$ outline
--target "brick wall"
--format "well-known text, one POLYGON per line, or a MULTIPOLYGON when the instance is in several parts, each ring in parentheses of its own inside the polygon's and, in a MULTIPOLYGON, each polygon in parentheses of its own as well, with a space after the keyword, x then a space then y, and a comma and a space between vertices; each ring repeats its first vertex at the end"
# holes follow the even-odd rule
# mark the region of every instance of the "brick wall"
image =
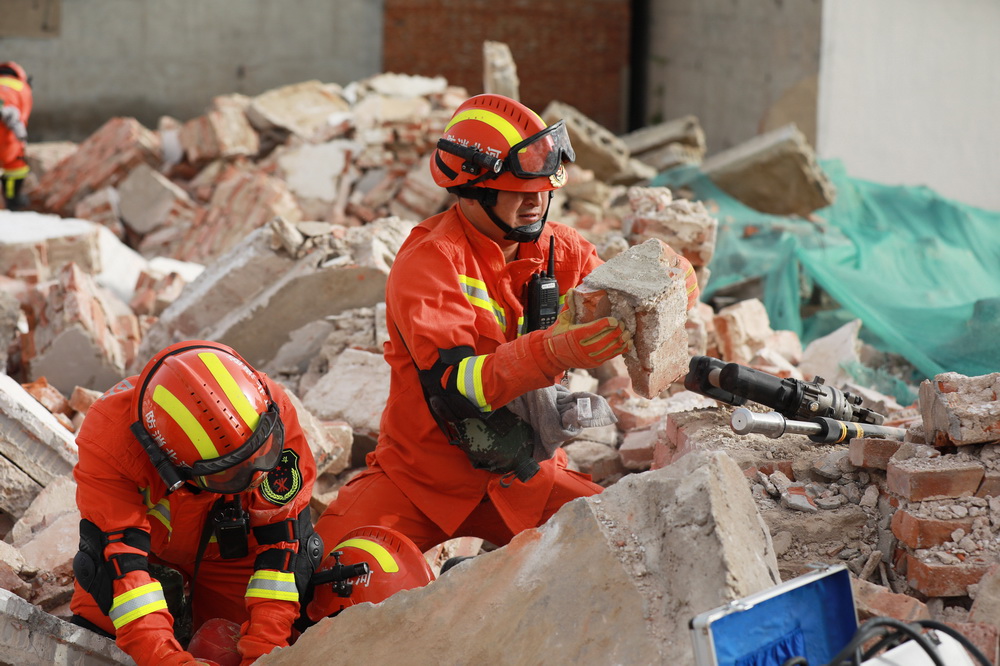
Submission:
POLYGON ((521 101, 540 113, 552 99, 567 103, 618 135, 626 131, 630 8, 630 0, 488 0, 385 0, 383 70, 388 72, 445 77, 451 84, 463 86, 473 95, 483 92, 483 41, 499 41, 508 45, 517 64, 521 101))

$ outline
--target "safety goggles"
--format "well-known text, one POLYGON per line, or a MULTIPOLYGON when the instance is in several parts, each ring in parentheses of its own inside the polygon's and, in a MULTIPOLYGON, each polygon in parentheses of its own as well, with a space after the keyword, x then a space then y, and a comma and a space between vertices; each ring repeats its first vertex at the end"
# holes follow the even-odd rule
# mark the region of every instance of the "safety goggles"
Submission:
POLYGON ((575 153, 571 145, 564 120, 560 120, 554 124, 512 146, 505 161, 506 168, 518 178, 527 179, 552 176, 557 172, 562 163, 575 161, 575 153))
POLYGON ((277 405, 273 403, 268 411, 261 415, 259 425, 249 439, 238 449, 219 457, 194 463, 186 471, 197 486, 212 492, 227 494, 239 493, 249 488, 256 473, 271 471, 277 464, 284 445, 284 428, 277 405))

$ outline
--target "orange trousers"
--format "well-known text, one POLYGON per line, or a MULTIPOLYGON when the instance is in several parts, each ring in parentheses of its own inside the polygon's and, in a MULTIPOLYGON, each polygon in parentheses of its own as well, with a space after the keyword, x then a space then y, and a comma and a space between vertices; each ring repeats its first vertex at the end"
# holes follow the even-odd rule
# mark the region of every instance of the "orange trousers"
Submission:
MULTIPOLYGON (((379 525, 395 529, 410 538, 420 551, 424 552, 448 539, 465 536, 478 537, 498 546, 506 545, 515 535, 502 519, 487 495, 453 534, 447 534, 413 504, 380 467, 374 466, 364 471, 342 488, 335 499, 317 522, 315 529, 323 539, 326 552, 330 552, 348 531, 366 525, 379 525)), ((538 525, 544 523, 566 503, 579 497, 591 496, 602 492, 602 487, 590 481, 588 476, 569 470, 561 470, 556 479, 538 525)))

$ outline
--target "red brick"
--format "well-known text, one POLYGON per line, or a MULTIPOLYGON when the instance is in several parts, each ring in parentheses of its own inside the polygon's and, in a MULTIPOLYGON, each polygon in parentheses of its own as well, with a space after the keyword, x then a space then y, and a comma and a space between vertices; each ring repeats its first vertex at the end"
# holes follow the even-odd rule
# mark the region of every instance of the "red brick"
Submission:
POLYGON ((625 433, 623 442, 619 449, 621 460, 625 467, 630 470, 648 469, 653 459, 655 446, 659 440, 658 433, 655 428, 636 430, 625 433))
POLYGON ((859 621, 863 622, 874 617, 886 616, 905 622, 911 622, 921 619, 931 619, 927 606, 914 597, 904 594, 895 593, 885 587, 852 577, 852 584, 855 602, 859 621))
POLYGON ((942 564, 930 564, 922 562, 912 554, 907 554, 907 582, 909 586, 929 597, 967 596, 968 586, 976 584, 995 564, 978 558, 970 558, 959 564, 948 565, 942 564))
POLYGON ((994 471, 986 471, 981 484, 976 494, 977 497, 1000 497, 1000 472, 994 471))
POLYGON ((928 548, 951 540, 951 533, 956 529, 961 529, 968 533, 972 531, 973 518, 957 518, 949 520, 941 520, 930 518, 919 518, 904 510, 898 510, 892 516, 891 529, 894 536, 911 549, 928 548))
POLYGON ((761 464, 757 466, 763 473, 769 476, 776 471, 780 471, 790 480, 795 481, 796 477, 793 469, 791 460, 782 460, 761 464))
MULTIPOLYGON (((972 462, 968 463, 950 461, 945 464, 927 464, 924 458, 916 465, 908 460, 889 463, 887 467, 887 486, 889 491, 911 501, 918 501, 937 498, 954 498, 972 496, 977 492, 984 475, 984 468, 981 464, 972 462)), ((933 461, 943 460, 939 457, 933 461)))
POLYGON ((885 470, 890 459, 903 443, 896 440, 873 438, 855 438, 850 441, 849 450, 850 463, 857 467, 872 468, 885 470))
POLYGON ((993 625, 981 622, 966 622, 960 623, 946 622, 947 625, 953 628, 972 642, 992 664, 1000 663, 1000 629, 993 625))

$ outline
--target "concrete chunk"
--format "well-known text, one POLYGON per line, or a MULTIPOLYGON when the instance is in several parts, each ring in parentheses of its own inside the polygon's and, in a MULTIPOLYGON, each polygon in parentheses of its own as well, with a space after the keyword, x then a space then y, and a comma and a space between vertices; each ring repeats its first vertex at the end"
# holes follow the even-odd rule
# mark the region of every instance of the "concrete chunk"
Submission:
POLYGON ((653 398, 688 370, 686 319, 687 295, 683 276, 677 266, 677 258, 666 244, 657 239, 651 239, 622 253, 593 270, 574 291, 574 306, 579 321, 588 321, 608 315, 618 318, 633 335, 634 348, 624 356, 634 390, 639 396, 653 398), (606 294, 607 306, 600 303, 605 299, 606 294))
POLYGON ((658 238, 668 244, 673 249, 687 258, 695 268, 709 265, 714 253, 718 224, 718 220, 710 215, 701 201, 694 202, 684 199, 674 200, 668 188, 630 187, 627 191, 631 212, 622 219, 623 230, 631 245, 638 245, 652 238, 658 238))
POLYGON ((60 274, 58 283, 47 290, 47 302, 37 324, 31 332, 35 353, 25 355, 31 378, 45 376, 50 384, 68 396, 77 385, 98 390, 107 389, 125 376, 124 371, 133 348, 126 349, 125 343, 131 334, 138 336, 138 327, 128 306, 115 296, 99 287, 91 277, 74 264, 69 264, 60 274), (132 318, 132 325, 119 317, 132 318))
POLYGON ((789 124, 717 154, 705 160, 701 169, 715 184, 746 205, 761 212, 779 215, 797 215, 805 217, 814 211, 832 204, 836 194, 834 186, 817 163, 814 151, 802 133, 794 124, 789 124))
POLYGON ((156 133, 145 128, 134 118, 119 117, 111 119, 84 141, 75 151, 42 176, 39 182, 38 191, 44 199, 44 208, 65 217, 71 216, 76 204, 86 196, 104 187, 116 185, 127 176, 129 172, 140 164, 158 165, 160 161, 160 145, 156 133))
POLYGON ((388 399, 390 369, 382 355, 356 349, 346 349, 329 369, 328 373, 318 380, 303 397, 302 401, 306 408, 322 420, 343 420, 351 424, 354 430, 367 434, 378 433, 382 412, 388 399))
POLYGON ((146 234, 163 225, 176 223, 176 218, 181 216, 189 220, 188 227, 195 216, 196 206, 187 193, 164 176, 147 165, 143 164, 135 168, 118 186, 120 212, 124 221, 130 229, 140 234, 146 234))
POLYGON ((517 73, 517 66, 509 47, 506 43, 486 40, 483 44, 483 60, 484 64, 483 83, 483 92, 502 95, 519 101, 519 79, 517 73))
POLYGON ((22 386, 6 374, 0 374, 0 454, 41 487, 46 486, 58 477, 70 473, 78 458, 77 448, 72 434, 61 425, 50 412, 28 394, 22 386))
POLYGON ((340 96, 318 80, 310 80, 269 90, 253 98, 246 111, 246 115, 254 127, 260 131, 280 129, 293 133, 308 141, 326 140, 324 134, 328 127, 328 119, 333 114, 350 110, 349 104, 340 96))
POLYGON ((112 639, 104 638, 91 631, 62 620, 45 612, 9 591, 0 588, 0 653, 4 662, 14 664, 59 664, 65 666, 97 666, 108 664, 131 665, 135 662, 119 648, 112 639))
POLYGON ((938 446, 975 444, 1000 440, 1000 373, 971 377, 954 372, 947 372, 936 375, 933 380, 924 380, 919 387, 919 404, 927 441, 938 446))
POLYGON ((561 119, 565 120, 568 133, 576 155, 576 164, 583 168, 592 170, 598 179, 612 182, 618 174, 626 170, 630 157, 627 145, 617 136, 570 105, 557 101, 552 101, 541 114, 547 125, 551 125, 561 119))
POLYGON ((690 456, 688 462, 653 472, 628 476, 600 495, 567 503, 544 527, 523 531, 507 546, 466 561, 425 587, 401 592, 380 603, 354 606, 309 628, 293 646, 273 651, 256 662, 264 666, 317 663, 337 644, 340 660, 374 663, 396 659, 402 649, 414 663, 488 663, 502 653, 507 663, 537 663, 540 655, 554 663, 633 664, 690 664, 693 659, 688 623, 696 614, 767 588, 779 581, 771 541, 737 465, 723 453, 690 456), (599 576, 566 575, 575 571, 599 571, 599 576))
POLYGON ((234 104, 225 104, 185 123, 179 131, 179 141, 189 161, 194 164, 202 163, 221 158, 231 158, 239 155, 254 156, 260 149, 260 138, 250 123, 242 107, 234 104))
POLYGON ((704 132, 697 117, 692 114, 683 117, 638 129, 621 137, 633 157, 661 171, 685 163, 700 163, 705 155, 706 143, 704 132))

